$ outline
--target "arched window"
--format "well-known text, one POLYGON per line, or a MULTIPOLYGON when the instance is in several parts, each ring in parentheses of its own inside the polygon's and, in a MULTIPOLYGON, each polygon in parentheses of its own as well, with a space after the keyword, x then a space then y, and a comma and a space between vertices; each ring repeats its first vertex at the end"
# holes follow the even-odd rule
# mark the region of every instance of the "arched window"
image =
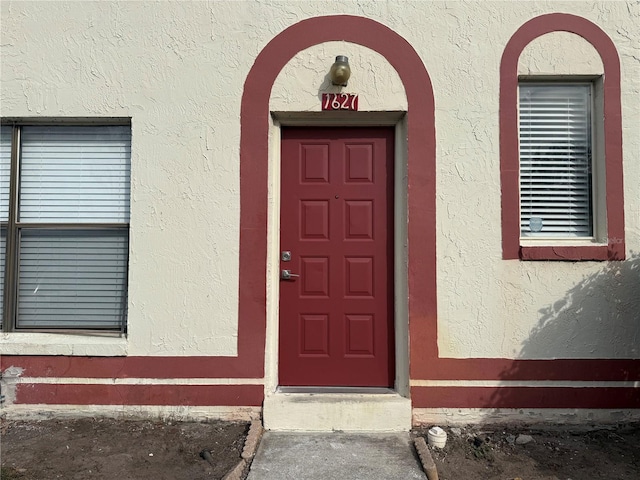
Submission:
POLYGON ((501 163, 503 258, 527 260, 621 260, 625 258, 621 112, 620 97, 620 65, 616 48, 608 36, 597 26, 581 17, 565 14, 550 14, 534 18, 520 27, 508 43, 502 56, 500 76, 500 146, 501 163), (604 74, 598 75, 576 75, 572 72, 557 71, 552 74, 518 76, 518 62, 523 51, 533 40, 552 32, 568 32, 579 36, 591 44, 600 57, 604 74))

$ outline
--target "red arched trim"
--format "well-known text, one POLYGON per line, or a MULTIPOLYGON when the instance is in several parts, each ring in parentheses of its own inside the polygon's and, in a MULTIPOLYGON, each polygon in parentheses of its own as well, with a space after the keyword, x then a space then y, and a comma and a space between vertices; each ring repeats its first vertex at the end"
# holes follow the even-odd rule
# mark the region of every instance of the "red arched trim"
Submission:
POLYGON ((555 13, 536 17, 522 25, 510 39, 503 53, 500 69, 500 150, 502 197, 502 229, 503 259, 544 260, 624 260, 625 254, 623 177, 622 160, 622 134, 620 80, 620 64, 618 54, 614 44, 604 31, 586 19, 568 14, 555 13), (604 67, 604 143, 606 178, 606 208, 608 245, 594 246, 548 247, 520 247, 518 122, 517 113, 518 61, 524 48, 533 40, 545 34, 557 31, 563 31, 577 34, 592 44, 600 56, 604 67))
MULTIPOLYGON (((239 333, 238 354, 256 371, 255 376, 263 376, 266 316, 267 180, 268 156, 269 100, 272 87, 278 74, 290 59, 301 50, 323 42, 334 41, 347 41, 367 47, 381 54, 395 69, 403 82, 408 102, 408 176, 409 310, 412 365, 424 364, 427 356, 434 358, 437 354, 429 347, 436 344, 436 294, 435 151, 434 102, 431 81, 419 56, 407 41, 389 28, 375 21, 361 17, 340 15, 310 18, 293 25, 272 39, 259 54, 246 79, 241 106, 240 183, 241 202, 240 219, 239 312, 239 333)), ((333 59, 327 58, 327 69, 333 59)))

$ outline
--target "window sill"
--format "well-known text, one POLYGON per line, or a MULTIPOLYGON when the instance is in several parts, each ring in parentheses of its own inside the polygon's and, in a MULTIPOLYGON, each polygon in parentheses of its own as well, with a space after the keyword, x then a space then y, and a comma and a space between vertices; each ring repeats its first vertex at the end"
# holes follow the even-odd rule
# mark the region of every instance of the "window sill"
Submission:
POLYGON ((624 244, 618 244, 564 245, 561 244, 555 245, 521 245, 519 251, 519 260, 532 261, 593 261, 624 260, 625 256, 625 249, 624 244))
POLYGON ((77 356, 126 356, 128 351, 128 340, 124 337, 93 336, 76 334, 54 333, 33 333, 13 332, 0 334, 0 352, 4 355, 54 355, 77 356))

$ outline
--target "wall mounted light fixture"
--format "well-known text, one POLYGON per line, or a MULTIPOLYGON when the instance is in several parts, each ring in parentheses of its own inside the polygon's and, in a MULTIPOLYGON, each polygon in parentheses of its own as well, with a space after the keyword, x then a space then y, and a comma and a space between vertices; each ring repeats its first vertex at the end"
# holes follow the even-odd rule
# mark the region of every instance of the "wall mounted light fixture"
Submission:
POLYGON ((330 73, 330 77, 333 85, 346 86, 351 74, 351 70, 348 61, 348 57, 340 55, 336 57, 334 64, 331 66, 330 73))

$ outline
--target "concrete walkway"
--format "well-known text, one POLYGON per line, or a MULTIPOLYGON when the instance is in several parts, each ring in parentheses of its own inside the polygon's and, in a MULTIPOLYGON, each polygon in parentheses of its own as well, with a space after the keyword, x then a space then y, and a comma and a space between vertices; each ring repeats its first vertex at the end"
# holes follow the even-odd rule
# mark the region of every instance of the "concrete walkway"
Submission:
POLYGON ((389 434, 305 433, 265 432, 251 467, 247 480, 311 480, 315 479, 330 480, 352 480, 427 479, 421 467, 408 433, 389 434))

